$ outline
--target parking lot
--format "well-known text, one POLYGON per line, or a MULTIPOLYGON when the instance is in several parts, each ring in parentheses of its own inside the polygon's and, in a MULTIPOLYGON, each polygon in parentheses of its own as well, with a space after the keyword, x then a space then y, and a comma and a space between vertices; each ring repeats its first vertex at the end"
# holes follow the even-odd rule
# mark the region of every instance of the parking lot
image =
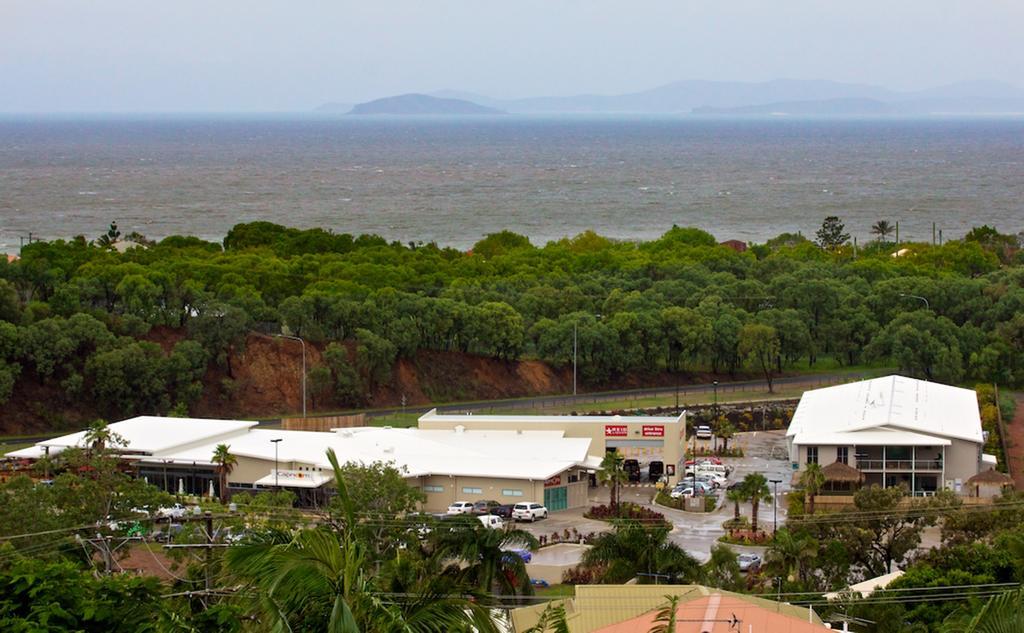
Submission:
MULTIPOLYGON (((656 490, 650 485, 633 486, 627 485, 619 491, 621 499, 650 507, 664 514, 674 526, 669 538, 699 560, 706 561, 710 556, 710 549, 724 533, 721 524, 733 515, 733 506, 724 499, 724 491, 719 491, 719 504, 714 512, 704 513, 686 512, 652 505, 656 490)), ((792 472, 783 431, 763 431, 737 434, 731 443, 744 449, 745 456, 740 458, 723 458, 722 462, 733 469, 729 476, 729 482, 740 481, 748 474, 758 472, 770 480, 779 480, 778 493, 781 498, 791 489, 792 472)), ((536 536, 551 537, 552 533, 575 529, 581 534, 610 530, 609 523, 582 518, 585 508, 553 513, 549 518, 533 523, 518 523, 517 527, 523 528, 536 536)), ((776 506, 762 503, 759 509, 759 524, 767 530, 772 530, 773 517, 781 527, 786 519, 785 501, 776 506)), ((591 489, 590 504, 609 503, 610 491, 604 487, 591 489)), ((763 552, 763 547, 731 546, 738 551, 763 552)), ((741 505, 741 515, 749 517, 751 509, 748 502, 741 505)), ((697 446, 710 446, 710 441, 698 442, 697 446)), ((681 463, 677 472, 685 471, 681 463)))

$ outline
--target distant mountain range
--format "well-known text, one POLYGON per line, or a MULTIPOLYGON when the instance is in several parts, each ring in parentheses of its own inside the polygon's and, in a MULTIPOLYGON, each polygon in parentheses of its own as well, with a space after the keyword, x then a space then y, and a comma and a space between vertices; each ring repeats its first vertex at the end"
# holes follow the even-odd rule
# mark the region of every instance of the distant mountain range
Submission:
MULTIPOLYGON (((460 108, 466 108, 466 104, 512 113, 532 114, 549 113, 622 113, 655 114, 738 115, 790 114, 795 115, 891 115, 1024 113, 1024 90, 1010 84, 993 81, 960 82, 918 91, 899 92, 871 85, 846 83, 824 80, 802 80, 781 79, 758 83, 691 80, 679 81, 643 91, 616 95, 591 94, 513 99, 497 99, 477 94, 452 90, 442 90, 426 95, 406 95, 389 99, 423 98, 427 96, 458 103, 460 108)), ((371 110, 392 107, 385 99, 354 106, 353 113, 372 106, 371 110)), ((416 103, 400 104, 399 110, 416 109, 416 103)), ((395 114, 422 112, 389 112, 395 114)))

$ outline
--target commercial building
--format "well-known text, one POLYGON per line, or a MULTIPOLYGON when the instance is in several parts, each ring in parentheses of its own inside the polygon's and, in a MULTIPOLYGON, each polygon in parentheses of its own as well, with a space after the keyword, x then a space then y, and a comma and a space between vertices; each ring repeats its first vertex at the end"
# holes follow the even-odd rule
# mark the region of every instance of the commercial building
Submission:
POLYGON ((686 412, 675 417, 563 415, 503 415, 443 414, 432 410, 419 418, 418 424, 420 429, 434 429, 501 430, 518 432, 541 431, 559 431, 567 438, 578 438, 590 440, 590 455, 602 456, 608 451, 614 450, 627 459, 636 459, 645 473, 652 462, 660 462, 670 480, 677 476, 677 469, 684 454, 686 439, 686 412))
MULTIPOLYGON (((230 490, 237 492, 282 487, 296 492, 305 506, 320 502, 334 478, 325 452, 332 448, 341 463, 390 462, 404 473, 408 482, 425 493, 427 511, 442 511, 455 500, 494 500, 504 503, 546 500, 551 511, 586 505, 587 499, 587 472, 599 467, 600 457, 592 454, 590 438, 569 436, 561 430, 439 429, 404 429, 363 427, 321 432, 260 429, 255 422, 142 416, 109 425, 110 430, 125 440, 123 445, 110 447, 135 466, 139 476, 171 492, 194 495, 219 494, 219 482, 211 459, 218 444, 226 444, 237 460, 228 480, 230 490)), ((10 455, 14 458, 38 458, 48 454, 53 456, 71 447, 86 448, 86 433, 80 432, 49 440, 10 455)))
POLYGON ((838 462, 862 472, 864 485, 896 486, 904 485, 916 495, 927 495, 943 488, 962 492, 965 481, 996 464, 995 456, 983 454, 984 438, 975 391, 894 375, 885 377, 808 391, 803 394, 787 432, 790 459, 794 470, 801 471, 811 462, 825 466, 838 462))

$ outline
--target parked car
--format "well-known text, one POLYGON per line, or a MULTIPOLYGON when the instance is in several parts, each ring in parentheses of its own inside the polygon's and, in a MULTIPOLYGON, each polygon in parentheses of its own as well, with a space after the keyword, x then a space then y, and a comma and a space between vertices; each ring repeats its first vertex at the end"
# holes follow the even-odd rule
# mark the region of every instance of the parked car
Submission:
POLYGON ((660 461, 653 461, 649 463, 648 476, 648 481, 653 482, 658 482, 664 473, 664 462, 660 461))
POLYGON ((496 515, 505 519, 511 519, 514 506, 513 504, 502 504, 493 509, 491 513, 496 515))
POLYGON ((728 484, 728 480, 725 477, 715 473, 711 473, 701 472, 690 478, 697 481, 701 481, 709 484, 716 488, 722 487, 728 484))
POLYGON ((670 493, 670 497, 674 499, 685 497, 690 497, 694 496, 694 488, 688 486, 686 487, 673 489, 670 493))
POLYGON ((721 465, 722 463, 721 459, 717 457, 712 456, 710 457, 705 457, 698 459, 690 459, 685 462, 685 466, 689 467, 697 464, 708 463, 721 465))
POLYGON ((737 560, 741 572, 752 572, 760 569, 761 563, 761 559, 759 555, 748 553, 742 553, 738 555, 737 560))
POLYGON ((486 527, 492 529, 496 529, 500 530, 505 528, 505 522, 501 517, 491 514, 483 515, 475 517, 486 527))
POLYGON ((500 506, 499 502, 492 500, 481 500, 474 502, 472 510, 473 514, 481 515, 494 514, 493 510, 500 506))
POLYGON ((528 520, 532 522, 540 518, 545 518, 549 515, 546 507, 540 504, 531 502, 516 503, 513 509, 512 515, 515 520, 520 521, 528 520))
POLYGON ((698 439, 712 439, 713 435, 712 431, 710 426, 706 425, 698 425, 695 429, 695 437, 698 439))
POLYGON ((634 459, 626 459, 623 463, 623 469, 628 475, 629 482, 639 482, 641 478, 641 472, 638 460, 634 459))
POLYGON ((447 514, 451 515, 468 514, 472 513, 474 506, 473 502, 463 501, 457 501, 447 507, 447 514))
POLYGON ((526 549, 515 549, 509 550, 503 556, 503 558, 507 556, 517 556, 522 559, 524 563, 530 563, 532 559, 532 552, 526 549))
POLYGON ((729 484, 728 484, 726 489, 729 490, 733 490, 742 486, 744 482, 740 481, 735 481, 729 484))
POLYGON ((704 482, 698 481, 691 484, 688 482, 676 486, 670 494, 671 498, 678 498, 682 496, 693 496, 695 490, 697 495, 707 495, 712 493, 712 486, 704 482))

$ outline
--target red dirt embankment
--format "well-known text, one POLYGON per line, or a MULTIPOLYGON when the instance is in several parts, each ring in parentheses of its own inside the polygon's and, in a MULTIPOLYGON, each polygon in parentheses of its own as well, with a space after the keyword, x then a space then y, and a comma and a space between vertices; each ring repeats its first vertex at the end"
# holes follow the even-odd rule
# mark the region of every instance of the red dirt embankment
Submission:
POLYGON ((1007 460, 1008 472, 1013 479, 1016 490, 1024 490, 1024 393, 1015 393, 1016 407, 1014 419, 1006 421, 1007 441, 1007 460))

